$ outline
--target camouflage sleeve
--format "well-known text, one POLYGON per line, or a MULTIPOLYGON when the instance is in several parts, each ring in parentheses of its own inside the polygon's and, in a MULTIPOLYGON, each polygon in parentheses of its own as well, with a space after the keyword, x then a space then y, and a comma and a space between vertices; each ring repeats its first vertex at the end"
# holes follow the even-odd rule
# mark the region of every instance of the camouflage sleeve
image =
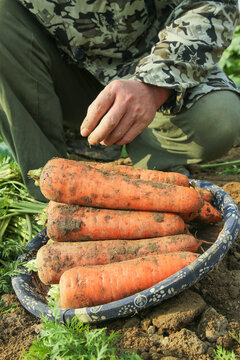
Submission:
POLYGON ((174 90, 171 97, 159 110, 165 113, 173 114, 179 112, 183 104, 184 95, 187 89, 194 87, 201 83, 220 59, 221 55, 225 48, 230 45, 238 17, 238 9, 237 0, 200 1, 196 0, 184 0, 174 11, 171 15, 166 25, 159 33, 159 41, 152 48, 150 55, 141 59, 136 68, 135 79, 139 80, 146 83, 169 88, 174 90))

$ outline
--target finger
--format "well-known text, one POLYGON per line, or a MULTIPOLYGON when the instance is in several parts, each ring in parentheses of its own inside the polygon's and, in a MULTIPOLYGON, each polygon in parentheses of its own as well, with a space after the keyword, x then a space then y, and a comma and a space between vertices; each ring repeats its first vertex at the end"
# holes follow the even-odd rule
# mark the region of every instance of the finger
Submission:
POLYGON ((118 125, 125 113, 125 107, 123 106, 119 106, 117 101, 116 101, 109 110, 96 127, 91 133, 88 138, 88 142, 93 145, 97 144, 105 140, 109 135, 116 127, 118 125))
POLYGON ((134 123, 128 131, 124 134, 122 138, 117 141, 116 144, 121 146, 129 143, 145 129, 147 128, 148 124, 146 121, 143 126, 143 124, 134 123))
POLYGON ((121 118, 121 120, 120 121, 113 131, 107 136, 102 143, 102 145, 106 145, 108 146, 113 144, 123 138, 123 137, 129 130, 132 126, 134 121, 134 118, 130 118, 127 113, 121 118))
POLYGON ((87 114, 85 118, 82 123, 80 130, 82 136, 88 136, 93 130, 96 126, 100 120, 112 105, 114 103, 115 97, 115 93, 110 89, 106 87, 106 88, 101 91, 97 97, 88 108, 87 114))

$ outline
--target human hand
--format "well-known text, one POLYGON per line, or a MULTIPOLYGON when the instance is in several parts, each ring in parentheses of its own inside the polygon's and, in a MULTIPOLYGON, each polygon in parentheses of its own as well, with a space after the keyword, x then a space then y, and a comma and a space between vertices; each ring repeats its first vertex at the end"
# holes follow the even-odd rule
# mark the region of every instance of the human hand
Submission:
POLYGON ((81 126, 81 136, 88 136, 88 144, 95 145, 99 143, 103 145, 111 145, 115 143, 121 145, 129 143, 146 128, 153 120, 157 110, 166 100, 170 94, 170 89, 159 87, 140 82, 136 80, 115 80, 106 86, 88 108, 87 114, 81 126))

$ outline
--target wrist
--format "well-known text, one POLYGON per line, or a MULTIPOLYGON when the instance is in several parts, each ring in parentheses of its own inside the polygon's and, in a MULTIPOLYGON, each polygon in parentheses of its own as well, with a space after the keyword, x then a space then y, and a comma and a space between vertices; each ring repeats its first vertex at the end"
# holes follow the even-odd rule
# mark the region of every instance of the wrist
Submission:
POLYGON ((152 87, 153 94, 155 105, 156 103, 156 109, 159 109, 162 104, 169 98, 172 92, 172 90, 167 88, 155 86, 156 85, 148 85, 152 87))

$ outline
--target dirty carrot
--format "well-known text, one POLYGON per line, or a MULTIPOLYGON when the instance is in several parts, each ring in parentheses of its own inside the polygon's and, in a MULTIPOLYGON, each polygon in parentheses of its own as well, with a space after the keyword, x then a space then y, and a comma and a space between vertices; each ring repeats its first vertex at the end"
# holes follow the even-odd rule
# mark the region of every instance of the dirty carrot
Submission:
POLYGON ((198 255, 190 252, 175 252, 173 253, 150 256, 103 265, 89 266, 81 266, 75 267, 64 272, 60 279, 60 308, 77 308, 88 307, 111 302, 130 296, 150 287, 165 279, 190 264, 197 259, 198 255))
POLYGON ((46 285, 53 284, 58 284, 61 276, 65 271, 76 266, 104 265, 104 264, 122 261, 149 255, 180 251, 187 251, 196 252, 199 248, 202 242, 197 239, 192 235, 188 234, 175 235, 157 238, 153 238, 137 240, 111 240, 78 242, 51 242, 41 247, 37 253, 37 259, 38 275, 41 281, 46 285))
POLYGON ((173 172, 167 172, 155 170, 148 170, 144 169, 136 168, 132 166, 122 165, 118 165, 111 163, 89 162, 83 162, 92 167, 102 170, 102 171, 114 174, 120 174, 134 178, 149 181, 165 182, 167 183, 176 185, 189 187, 189 180, 187 176, 179 173, 173 172))
POLYGON ((59 158, 54 158, 45 165, 40 176, 40 188, 43 195, 48 199, 64 203, 77 204, 87 206, 117 209, 125 209, 155 211, 176 212, 188 213, 199 210, 202 205, 202 199, 200 194, 193 188, 174 185, 153 181, 148 181, 135 179, 119 174, 109 174, 77 161, 59 158))
POLYGON ((188 222, 192 221, 197 222, 209 224, 212 223, 217 223, 222 221, 223 217, 220 211, 215 208, 210 202, 206 201, 204 201, 202 208, 196 212, 191 213, 187 214, 179 214, 183 219, 184 221, 188 222))
POLYGON ((195 190, 202 196, 203 200, 210 202, 212 202, 214 200, 214 196, 212 192, 210 190, 198 187, 194 187, 195 190))
POLYGON ((172 213, 165 213, 145 211, 136 211, 126 210, 108 209, 85 207, 77 205, 58 203, 50 200, 47 210, 47 233, 48 237, 55 241, 80 241, 108 239, 138 239, 152 237, 156 237, 183 233, 185 229, 185 224, 183 220, 179 215, 172 213))
POLYGON ((198 221, 204 223, 217 223, 223 220, 223 217, 220 211, 215 208, 212 204, 207 201, 204 201, 204 203, 201 209, 199 210, 198 215, 194 220, 194 221, 198 221))

